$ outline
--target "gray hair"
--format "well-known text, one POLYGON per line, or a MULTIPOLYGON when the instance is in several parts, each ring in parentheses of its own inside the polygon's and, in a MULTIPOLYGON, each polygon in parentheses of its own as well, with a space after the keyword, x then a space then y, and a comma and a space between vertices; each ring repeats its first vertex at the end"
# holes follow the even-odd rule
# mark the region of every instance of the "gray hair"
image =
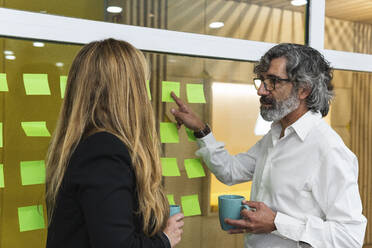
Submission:
POLYGON ((269 70, 270 64, 271 61, 276 58, 283 57, 287 59, 286 70, 288 77, 293 83, 296 90, 300 88, 306 88, 312 91, 306 99, 306 103, 309 110, 316 112, 320 111, 323 117, 327 115, 329 110, 329 106, 333 96, 333 85, 331 84, 332 76, 332 69, 330 65, 318 51, 310 47, 297 44, 283 43, 273 47, 264 54, 257 65, 255 66, 254 71, 257 75, 261 75, 269 70))

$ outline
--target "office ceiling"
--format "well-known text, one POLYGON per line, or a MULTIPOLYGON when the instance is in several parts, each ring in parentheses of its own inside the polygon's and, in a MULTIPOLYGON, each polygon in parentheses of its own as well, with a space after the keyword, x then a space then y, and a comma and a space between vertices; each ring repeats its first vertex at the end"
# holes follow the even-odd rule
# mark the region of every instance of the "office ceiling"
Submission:
MULTIPOLYGON (((326 16, 333 18, 344 20, 353 21, 372 24, 372 0, 326 0, 326 16)), ((228 1, 232 1, 255 4, 263 6, 267 6, 276 8, 280 8, 304 12, 304 6, 297 7, 290 4, 291 0, 226 0, 228 1)))

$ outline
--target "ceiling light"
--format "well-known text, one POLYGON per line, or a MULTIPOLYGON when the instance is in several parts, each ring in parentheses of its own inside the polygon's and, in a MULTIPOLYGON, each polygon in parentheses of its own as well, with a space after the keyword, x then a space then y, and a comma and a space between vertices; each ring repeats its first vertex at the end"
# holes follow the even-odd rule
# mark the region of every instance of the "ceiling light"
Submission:
POLYGON ((107 12, 114 13, 120 13, 122 12, 122 8, 118 6, 110 6, 107 8, 107 12))
POLYGON ((33 46, 36 47, 43 47, 46 45, 42 42, 33 42, 33 46))
POLYGON ((6 55, 5 58, 9 60, 14 60, 17 58, 13 55, 6 55))
POLYGON ((292 0, 291 3, 292 5, 297 6, 302 6, 307 4, 307 0, 292 0))
POLYGON ((7 55, 12 55, 15 53, 12 51, 8 50, 4 50, 4 54, 7 55))
POLYGON ((57 62, 55 65, 58 67, 63 67, 64 65, 65 64, 61 62, 57 62))
POLYGON ((216 29, 220 28, 224 26, 224 23, 222 22, 213 22, 209 24, 209 27, 215 29, 216 29))

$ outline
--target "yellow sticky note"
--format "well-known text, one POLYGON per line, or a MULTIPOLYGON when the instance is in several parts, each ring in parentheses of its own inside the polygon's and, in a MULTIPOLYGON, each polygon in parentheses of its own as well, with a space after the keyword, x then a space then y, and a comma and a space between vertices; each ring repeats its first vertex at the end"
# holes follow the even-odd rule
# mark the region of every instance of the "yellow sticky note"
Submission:
POLYGON ((18 214, 19 222, 20 232, 42 229, 45 227, 43 210, 43 206, 41 205, 32 205, 34 206, 30 206, 22 207, 18 208, 18 214))
POLYGON ((202 165, 200 159, 185 159, 184 162, 185 168, 188 178, 192 178, 203 177, 205 176, 205 173, 202 165))
POLYGON ((60 86, 61 98, 64 98, 66 86, 67 84, 67 76, 60 76, 60 86))
POLYGON ((185 128, 186 130, 187 135, 188 139, 188 141, 192 142, 196 141, 196 136, 195 138, 193 130, 189 129, 190 128, 185 128))
POLYGON ((169 203, 169 205, 177 205, 175 204, 174 195, 172 194, 168 194, 166 195, 169 203))
POLYGON ((21 125, 26 135, 26 136, 37 137, 49 137, 51 136, 46 126, 46 122, 42 122, 44 121, 40 122, 21 122, 21 125))
POLYGON ((4 123, 0 122, 0 147, 3 147, 3 124, 4 123))
POLYGON ((46 74, 23 74, 23 76, 24 86, 26 91, 26 95, 50 95, 50 91, 48 81, 48 75, 46 74))
POLYGON ((160 158, 162 167, 162 175, 165 176, 180 176, 180 172, 177 163, 177 159, 175 158, 160 158))
POLYGON ((4 188, 5 186, 4 179, 4 175, 3 164, 0 164, 0 188, 4 188))
POLYGON ((176 95, 178 98, 180 95, 180 84, 179 82, 163 81, 162 84, 162 102, 175 102, 171 96, 171 92, 173 91, 176 95))
POLYGON ((161 143, 179 143, 179 138, 178 131, 177 127, 175 123, 167 122, 161 122, 160 125, 160 135, 161 143))
POLYGON ((43 184, 45 183, 45 162, 42 160, 38 161, 21 161, 20 163, 21 181, 22 185, 26 185, 43 184))
POLYGON ((147 92, 150 102, 152 100, 150 88, 150 85, 149 80, 146 80, 146 84, 147 92))
POLYGON ((184 216, 188 216, 201 215, 201 211, 199 202, 197 194, 193 195, 181 196, 181 202, 184 215, 184 216))
POLYGON ((5 73, 0 73, 0 91, 7 92, 8 92, 8 87, 6 75, 5 73))
POLYGON ((204 94, 204 88, 203 84, 187 84, 186 87, 187 98, 189 103, 206 103, 206 102, 204 94))

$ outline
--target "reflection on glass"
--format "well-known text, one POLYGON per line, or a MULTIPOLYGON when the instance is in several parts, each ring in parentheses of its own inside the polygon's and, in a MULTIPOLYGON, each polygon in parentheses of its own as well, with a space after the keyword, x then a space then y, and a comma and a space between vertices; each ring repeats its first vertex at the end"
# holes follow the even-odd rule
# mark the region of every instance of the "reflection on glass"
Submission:
POLYGON ((305 14, 306 1, 298 0, 292 2, 288 0, 272 0, 268 1, 254 0, 247 1, 233 0, 86 0, 64 1, 35 1, 13 0, 3 2, 3 7, 79 18, 116 23, 132 25, 211 35, 277 43, 284 42, 304 43, 305 14))

